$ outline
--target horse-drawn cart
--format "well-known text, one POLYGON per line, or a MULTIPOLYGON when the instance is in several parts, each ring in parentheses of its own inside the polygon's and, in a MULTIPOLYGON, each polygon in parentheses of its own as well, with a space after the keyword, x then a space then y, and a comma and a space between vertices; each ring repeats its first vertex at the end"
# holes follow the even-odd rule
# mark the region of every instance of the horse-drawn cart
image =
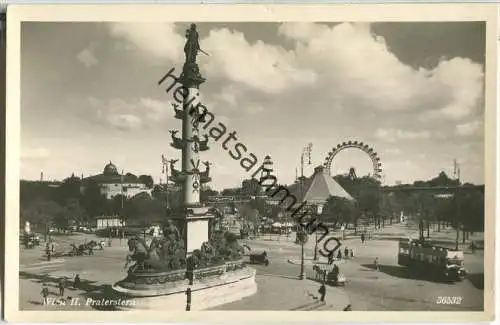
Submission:
POLYGON ((339 272, 338 268, 327 266, 329 267, 323 267, 317 264, 313 268, 314 275, 314 279, 318 281, 323 281, 327 284, 335 286, 345 286, 346 280, 345 276, 339 272))

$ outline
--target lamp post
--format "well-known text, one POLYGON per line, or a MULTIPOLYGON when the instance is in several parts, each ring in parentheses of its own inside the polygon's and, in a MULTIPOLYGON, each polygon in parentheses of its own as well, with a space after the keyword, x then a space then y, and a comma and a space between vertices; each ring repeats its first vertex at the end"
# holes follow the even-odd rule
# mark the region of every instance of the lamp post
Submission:
POLYGON ((459 196, 460 188, 460 168, 456 160, 454 160, 454 175, 455 173, 457 183, 456 190, 455 198, 457 207, 456 220, 456 235, 455 250, 457 250, 458 252, 459 238, 460 229, 459 225, 460 217, 459 219, 460 211, 460 200, 459 196))
MULTIPOLYGON (((303 182, 304 178, 303 171, 306 157, 308 160, 308 164, 311 164, 311 155, 312 143, 310 143, 305 147, 304 147, 301 153, 301 175, 299 180, 297 184, 299 188, 300 200, 303 200, 303 182)), ((305 258, 304 246, 306 241, 306 229, 299 224, 297 226, 297 234, 299 234, 299 228, 300 230, 300 236, 299 238, 301 246, 301 263, 300 274, 299 276, 300 280, 304 280, 305 278, 304 262, 305 258)))
POLYGON ((301 251, 301 263, 299 279, 302 280, 306 279, 305 278, 305 269, 304 265, 305 255, 304 247, 306 240, 306 235, 305 228, 304 230, 302 226, 300 229, 301 235, 300 233, 301 251))

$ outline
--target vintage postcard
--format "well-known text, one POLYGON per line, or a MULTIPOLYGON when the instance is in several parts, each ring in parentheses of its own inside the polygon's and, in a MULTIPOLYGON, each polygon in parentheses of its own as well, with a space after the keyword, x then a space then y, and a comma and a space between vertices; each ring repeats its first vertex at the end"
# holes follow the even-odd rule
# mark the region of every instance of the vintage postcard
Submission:
POLYGON ((496 139, 496 5, 465 4, 403 5, 134 5, 12 6, 7 8, 7 105, 6 317, 8 321, 232 322, 431 321, 485 321, 493 319, 496 139))

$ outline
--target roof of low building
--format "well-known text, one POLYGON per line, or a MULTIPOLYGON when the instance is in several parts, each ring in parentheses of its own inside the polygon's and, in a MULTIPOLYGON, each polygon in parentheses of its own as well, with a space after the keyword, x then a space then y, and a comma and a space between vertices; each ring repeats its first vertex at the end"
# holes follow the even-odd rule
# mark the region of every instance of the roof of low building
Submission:
POLYGON ((318 202, 325 202, 331 196, 344 198, 350 200, 354 200, 352 196, 338 183, 337 183, 324 166, 316 167, 312 176, 304 179, 301 183, 295 183, 288 187, 289 191, 297 198, 297 202, 302 202, 306 201, 311 203, 318 202))
POLYGON ((119 173, 117 167, 110 161, 104 168, 102 174, 95 175, 84 178, 83 179, 84 182, 89 182, 93 181, 100 184, 118 184, 122 183, 129 184, 143 184, 136 176, 129 174, 124 175, 119 173))

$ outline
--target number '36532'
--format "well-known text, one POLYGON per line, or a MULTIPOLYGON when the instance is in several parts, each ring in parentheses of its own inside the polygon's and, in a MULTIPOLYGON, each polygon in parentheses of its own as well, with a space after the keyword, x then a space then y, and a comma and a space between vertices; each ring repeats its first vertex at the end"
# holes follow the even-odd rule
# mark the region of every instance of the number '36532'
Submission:
POLYGON ((455 304, 461 304, 463 299, 459 296, 438 296, 437 299, 436 303, 439 304, 450 304, 448 305, 455 304))

